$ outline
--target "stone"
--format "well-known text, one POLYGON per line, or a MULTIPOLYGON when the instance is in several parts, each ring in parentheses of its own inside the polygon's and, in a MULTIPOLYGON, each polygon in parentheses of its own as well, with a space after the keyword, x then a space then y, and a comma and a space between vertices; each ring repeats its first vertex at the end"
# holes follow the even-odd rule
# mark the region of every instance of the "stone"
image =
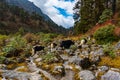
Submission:
POLYGON ((74 64, 79 65, 81 60, 81 58, 77 56, 73 56, 71 59, 70 57, 68 62, 74 64))
POLYGON ((114 72, 116 71, 109 70, 108 72, 104 74, 101 78, 101 80, 120 80, 120 73, 118 72, 114 72))
POLYGON ((99 71, 108 71, 109 69, 109 67, 105 66, 101 66, 100 68, 99 66, 99 71))
POLYGON ((86 45, 82 45, 82 48, 84 48, 82 49, 89 48, 89 45, 85 44, 86 45))
POLYGON ((68 61, 69 59, 69 57, 65 55, 61 54, 63 55, 60 55, 61 57, 64 61, 68 61))
POLYGON ((110 68, 110 70, 115 71, 116 71, 120 72, 120 69, 116 68, 110 68))
POLYGON ((53 70, 54 71, 62 72, 62 69, 65 67, 61 66, 55 66, 53 70))
POLYGON ((64 64, 65 69, 68 70, 72 70, 74 68, 72 66, 64 64))
POLYGON ((75 56, 77 56, 81 53, 79 49, 76 49, 78 50, 74 51, 75 56))
POLYGON ((80 71, 79 74, 80 80, 96 80, 95 76, 92 74, 94 73, 88 70, 82 70, 84 71, 80 71))
POLYGON ((17 58, 17 62, 20 63, 25 62, 25 59, 23 58, 17 58))
POLYGON ((21 69, 24 69, 26 67, 24 66, 19 66, 21 67, 17 67, 17 68, 13 70, 17 71, 21 69))
POLYGON ((100 56, 104 55, 104 53, 103 48, 101 48, 97 50, 94 52, 94 55, 100 55, 100 56))
POLYGON ((119 50, 120 48, 120 40, 115 46, 115 50, 119 50))
POLYGON ((84 51, 83 50, 81 54, 87 56, 89 55, 89 51, 85 50, 84 51))
POLYGON ((35 59, 36 62, 40 62, 42 59, 43 58, 39 58, 35 59))
POLYGON ((5 69, 7 66, 4 64, 0 64, 0 69, 5 69))
POLYGON ((65 52, 69 54, 70 52, 71 54, 71 49, 66 49, 65 52))
POLYGON ((43 80, 40 74, 34 73, 20 72, 9 70, 4 70, 1 72, 3 72, 2 76, 5 77, 9 78, 9 80, 11 79, 14 80, 14 79, 21 80, 43 80))
POLYGON ((56 72, 61 73, 62 76, 66 75, 65 74, 65 67, 63 66, 55 66, 53 70, 53 72, 56 72))

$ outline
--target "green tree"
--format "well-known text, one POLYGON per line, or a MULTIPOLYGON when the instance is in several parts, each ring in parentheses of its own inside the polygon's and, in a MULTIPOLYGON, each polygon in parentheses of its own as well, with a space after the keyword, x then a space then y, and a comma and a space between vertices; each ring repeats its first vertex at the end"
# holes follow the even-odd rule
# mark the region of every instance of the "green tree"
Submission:
POLYGON ((87 31, 99 21, 100 17, 105 9, 111 9, 113 12, 114 13, 116 9, 116 0, 78 0, 78 1, 73 9, 74 11, 74 15, 73 17, 75 21, 74 29, 75 33, 79 34, 80 33, 85 33, 87 31))

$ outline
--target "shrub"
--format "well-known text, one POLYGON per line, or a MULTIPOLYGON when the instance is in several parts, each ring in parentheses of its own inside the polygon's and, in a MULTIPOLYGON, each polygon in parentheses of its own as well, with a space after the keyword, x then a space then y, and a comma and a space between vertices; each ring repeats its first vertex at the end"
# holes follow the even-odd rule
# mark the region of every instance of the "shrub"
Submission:
POLYGON ((117 40, 117 38, 114 34, 114 32, 115 26, 113 25, 106 25, 106 26, 99 29, 94 33, 94 37, 97 41, 98 43, 103 44, 110 43, 116 40, 117 40))
POLYGON ((32 51, 32 45, 27 45, 25 49, 24 50, 24 55, 21 56, 26 57, 28 57, 32 55, 31 49, 32 51))
POLYGON ((8 44, 16 48, 17 49, 22 49, 26 47, 26 40, 24 39, 20 36, 15 36, 17 37, 12 38, 14 39, 8 44))
POLYGON ((4 35, 0 35, 0 46, 5 46, 6 45, 6 41, 4 40, 8 39, 8 36, 4 35))
POLYGON ((38 34, 39 36, 41 41, 45 43, 51 42, 56 36, 57 38, 57 34, 50 33, 44 34, 46 33, 40 33, 38 34))
POLYGON ((11 55, 15 55, 13 54, 17 51, 25 50, 24 49, 26 46, 26 40, 25 40, 20 36, 16 36, 18 37, 14 37, 13 39, 9 44, 2 48, 3 53, 4 51, 4 55, 6 55, 12 53, 11 55))
POLYGON ((103 46, 104 48, 104 53, 112 58, 115 58, 116 57, 114 49, 114 47, 109 43, 103 46))
POLYGON ((25 33, 25 31, 23 27, 20 27, 18 31, 19 36, 20 35, 24 35, 25 33))
POLYGON ((0 56, 0 64, 2 64, 6 58, 4 56, 0 56))
POLYGON ((108 20, 112 17, 113 14, 111 9, 105 9, 100 17, 100 21, 99 19, 98 23, 102 23, 108 20))
POLYGON ((50 63, 54 61, 55 57, 56 56, 52 53, 48 53, 48 54, 42 56, 43 62, 48 63, 50 63))
POLYGON ((28 43, 32 43, 31 42, 36 40, 37 39, 36 35, 35 35, 31 33, 27 33, 24 37, 27 41, 28 43))

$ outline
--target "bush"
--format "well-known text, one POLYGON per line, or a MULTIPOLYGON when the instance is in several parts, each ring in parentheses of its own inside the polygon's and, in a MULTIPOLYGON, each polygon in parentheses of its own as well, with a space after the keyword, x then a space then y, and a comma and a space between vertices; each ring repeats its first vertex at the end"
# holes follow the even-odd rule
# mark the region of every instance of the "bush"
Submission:
POLYGON ((19 36, 20 35, 24 35, 25 33, 25 31, 23 27, 20 27, 18 31, 19 36))
POLYGON ((98 23, 102 23, 110 19, 111 19, 111 18, 113 14, 111 9, 105 9, 100 17, 100 21, 99 19, 98 23))
POLYGON ((20 36, 16 36, 18 37, 14 37, 12 41, 1 50, 4 52, 4 56, 5 55, 12 53, 10 54, 13 55, 17 52, 16 51, 20 52, 18 51, 24 50, 24 49, 26 46, 26 40, 25 40, 20 36))
POLYGON ((39 36, 41 41, 45 43, 51 42, 56 36, 57 38, 57 34, 50 33, 44 34, 46 33, 40 33, 38 34, 39 36))
POLYGON ((104 53, 112 58, 115 58, 116 56, 114 49, 114 47, 109 43, 103 46, 104 48, 104 53))
POLYGON ((35 35, 31 33, 27 33, 24 37, 27 41, 28 43, 32 43, 31 42, 36 40, 37 39, 36 35, 35 35))
POLYGON ((115 26, 113 25, 108 25, 99 29, 94 33, 94 37, 97 41, 98 43, 103 44, 110 43, 116 40, 117 40, 117 38, 114 34, 114 32, 115 26))
POLYGON ((6 58, 7 57, 1 56, 0 57, 0 64, 2 64, 6 58))
POLYGON ((6 45, 6 41, 4 40, 8 39, 8 36, 4 35, 0 35, 0 46, 5 46, 6 45))
POLYGON ((56 56, 52 53, 48 53, 48 54, 42 56, 43 62, 48 63, 50 63, 54 61, 55 57, 56 56))

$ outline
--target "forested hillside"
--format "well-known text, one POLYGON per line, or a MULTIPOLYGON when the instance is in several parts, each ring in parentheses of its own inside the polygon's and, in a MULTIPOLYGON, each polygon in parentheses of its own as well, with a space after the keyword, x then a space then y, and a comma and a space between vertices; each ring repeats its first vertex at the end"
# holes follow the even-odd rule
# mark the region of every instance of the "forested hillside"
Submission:
POLYGON ((46 21, 43 17, 43 16, 36 13, 35 12, 31 13, 30 13, 26 11, 22 8, 20 8, 17 6, 11 5, 7 5, 9 4, 4 1, 6 0, 1 0, 0 3, 0 33, 2 34, 6 34, 18 32, 20 28, 21 29, 24 30, 26 32, 34 32, 32 33, 42 32, 49 33, 47 32, 58 33, 64 33, 66 31, 65 28, 61 27, 63 26, 58 26, 58 25, 51 21, 46 21))
POLYGON ((75 31, 78 35, 80 33, 84 33, 88 31, 90 29, 97 24, 101 24, 111 19, 112 20, 117 23, 119 23, 120 21, 119 22, 120 16, 120 10, 119 12, 120 7, 120 5, 119 7, 120 1, 118 0, 78 0, 78 1, 75 6, 74 9, 74 13, 75 25, 74 29, 75 27, 75 31), (115 18, 117 20, 114 20, 114 15, 117 14, 117 19, 115 18))
MULTIPOLYGON (((22 8, 29 13, 33 13, 34 12, 40 15, 41 15, 42 19, 43 18, 45 19, 43 20, 50 21, 52 22, 52 21, 47 15, 43 13, 39 7, 38 7, 33 3, 28 0, 4 0, 10 5, 14 5, 19 7, 22 8)), ((54 23, 54 22, 53 21, 53 23, 54 23)))

